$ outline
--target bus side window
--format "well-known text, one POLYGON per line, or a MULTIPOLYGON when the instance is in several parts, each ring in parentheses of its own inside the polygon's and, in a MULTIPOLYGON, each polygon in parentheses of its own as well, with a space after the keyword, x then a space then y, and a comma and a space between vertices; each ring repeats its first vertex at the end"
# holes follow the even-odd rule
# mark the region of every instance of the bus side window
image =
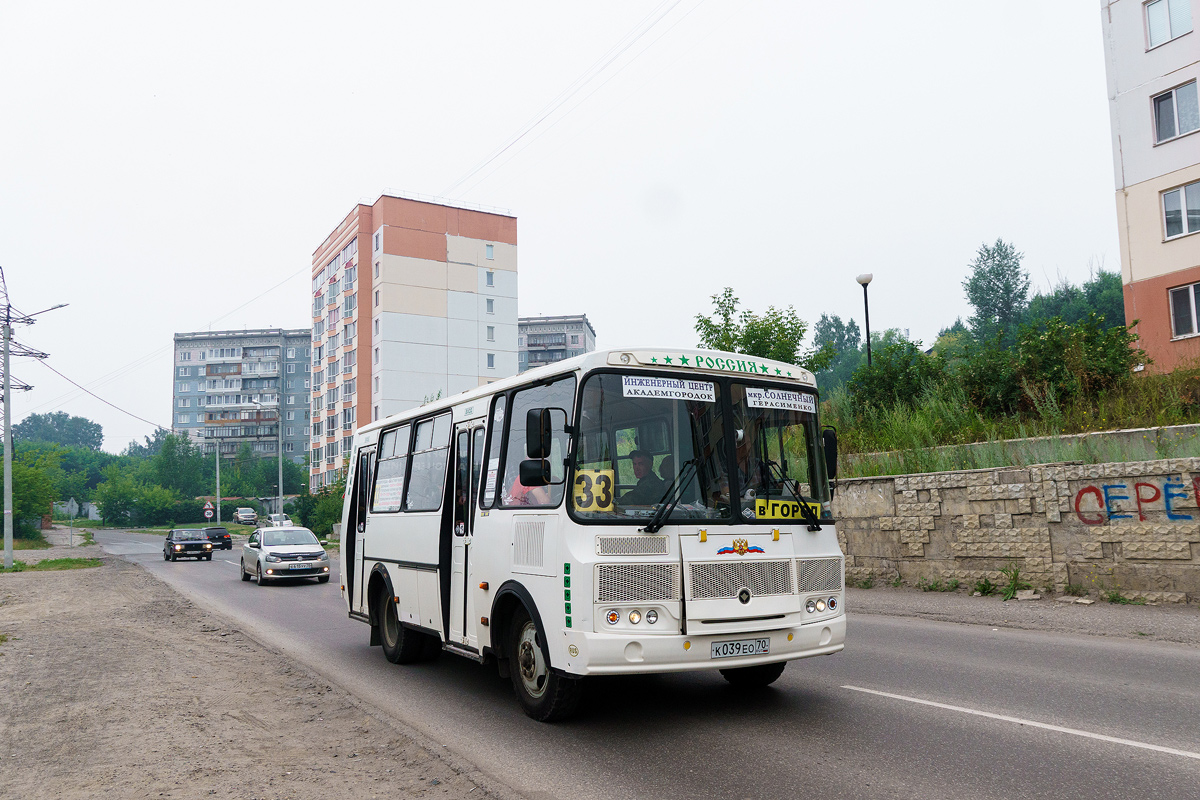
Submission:
POLYGON ((418 422, 415 431, 411 462, 411 474, 405 505, 405 511, 435 511, 440 508, 445 485, 451 425, 449 413, 438 417, 418 422))
POLYGON ((563 417, 560 410, 551 415, 555 421, 550 460, 552 484, 542 487, 524 487, 519 480, 519 463, 526 458, 526 413, 533 408, 559 409, 566 412, 566 424, 570 425, 574 407, 575 377, 571 376, 548 385, 535 387, 517 392, 513 399, 513 409, 507 432, 504 453, 505 467, 501 477, 503 488, 501 500, 505 507, 531 506, 554 507, 559 505, 564 494, 565 458, 569 450, 570 438, 563 430, 563 417))
POLYGON ((480 495, 480 508, 487 509, 494 506, 500 465, 500 455, 503 437, 505 414, 507 404, 505 395, 500 395, 495 398, 488 430, 488 454, 484 470, 485 481, 483 489, 480 495))
POLYGON ((372 513, 401 511, 403 492, 408 463, 408 448, 410 425, 405 425, 384 434, 377 456, 377 465, 370 509, 372 513))

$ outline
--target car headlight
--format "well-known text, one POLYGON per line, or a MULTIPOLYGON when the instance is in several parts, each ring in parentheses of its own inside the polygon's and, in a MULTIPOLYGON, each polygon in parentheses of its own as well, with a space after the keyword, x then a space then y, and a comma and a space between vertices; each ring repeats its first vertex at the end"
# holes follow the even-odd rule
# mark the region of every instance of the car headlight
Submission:
POLYGON ((177 545, 179 544, 173 546, 176 551, 178 551, 182 550, 182 545, 177 545))
POLYGON ((212 544, 210 543, 206 543, 205 545, 206 549, 210 549, 212 548, 212 544))
POLYGON ((264 559, 269 562, 278 562, 282 560, 280 556, 273 554, 267 554, 264 559))
POLYGON ((329 560, 329 556, 327 552, 322 552, 319 557, 318 560, 323 561, 329 560))

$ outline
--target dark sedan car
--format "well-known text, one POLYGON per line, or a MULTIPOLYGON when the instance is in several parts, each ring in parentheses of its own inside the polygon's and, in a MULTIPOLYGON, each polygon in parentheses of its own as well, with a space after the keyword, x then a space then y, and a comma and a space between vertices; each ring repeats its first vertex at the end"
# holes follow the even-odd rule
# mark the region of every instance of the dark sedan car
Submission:
POLYGON ((174 561, 182 557, 212 560, 212 552, 214 545, 202 529, 176 529, 168 532, 164 545, 164 560, 174 561))
POLYGON ((231 537, 226 528, 222 527, 207 527, 202 529, 212 543, 214 549, 221 549, 232 550, 233 547, 231 537))

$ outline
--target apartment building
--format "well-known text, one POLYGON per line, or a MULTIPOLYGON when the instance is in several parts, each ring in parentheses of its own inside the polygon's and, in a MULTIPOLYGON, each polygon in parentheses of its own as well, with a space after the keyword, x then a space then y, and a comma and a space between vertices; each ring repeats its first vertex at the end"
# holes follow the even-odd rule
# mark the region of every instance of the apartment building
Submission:
POLYGON ((595 331, 585 314, 569 316, 544 316, 524 317, 518 318, 518 370, 523 372, 531 368, 558 361, 595 350, 595 331))
POLYGON ((371 204, 358 204, 314 252, 312 262, 312 383, 311 485, 314 489, 335 482, 341 474, 355 428, 374 420, 517 372, 517 218, 503 214, 384 194, 371 204))
POLYGON ((173 431, 188 434, 206 455, 218 450, 224 458, 233 458, 245 443, 258 455, 277 457, 280 421, 282 417, 284 457, 303 465, 309 449, 310 333, 307 329, 261 329, 257 330, 176 333, 174 339, 173 431))
POLYGON ((1163 371, 1200 359, 1200 110, 1196 89, 1200 72, 1200 40, 1193 31, 1194 0, 1102 0, 1102 18, 1112 133, 1119 232, 1126 321, 1136 326, 1139 343, 1153 361, 1150 370, 1163 371))

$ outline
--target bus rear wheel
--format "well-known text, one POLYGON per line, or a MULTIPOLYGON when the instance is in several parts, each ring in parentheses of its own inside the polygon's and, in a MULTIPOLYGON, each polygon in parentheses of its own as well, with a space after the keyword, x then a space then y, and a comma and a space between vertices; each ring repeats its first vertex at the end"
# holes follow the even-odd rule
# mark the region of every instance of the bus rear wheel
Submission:
POLYGON ((510 630, 508 653, 511 662, 509 671, 518 700, 526 714, 535 720, 548 722, 566 719, 576 711, 581 695, 581 680, 556 674, 551 670, 543 634, 525 609, 521 608, 514 616, 510 630))
POLYGON ((771 684, 781 676, 786 666, 786 662, 775 663, 719 670, 721 674, 732 686, 750 689, 764 687, 771 684))
POLYGON ((404 628, 399 619, 395 598, 391 596, 383 596, 383 606, 380 613, 380 640, 385 657, 392 663, 401 664, 413 663, 421 660, 425 652, 425 636, 414 631, 404 628))

